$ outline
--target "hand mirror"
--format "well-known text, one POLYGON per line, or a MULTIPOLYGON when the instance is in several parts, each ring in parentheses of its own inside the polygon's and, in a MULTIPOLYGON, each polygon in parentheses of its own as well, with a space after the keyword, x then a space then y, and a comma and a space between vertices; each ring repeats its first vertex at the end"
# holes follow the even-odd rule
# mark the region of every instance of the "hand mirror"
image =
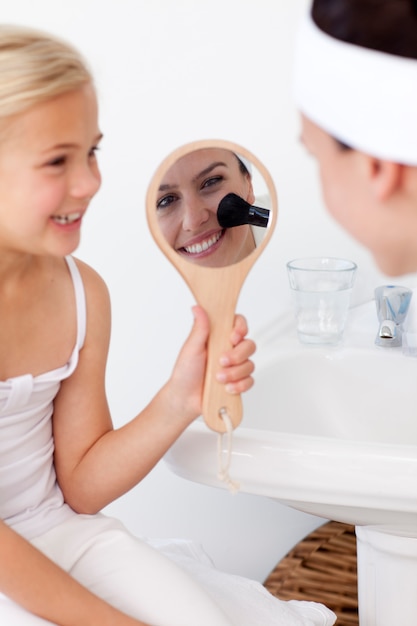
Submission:
POLYGON ((219 368, 219 356, 230 347, 229 339, 233 325, 236 303, 245 278, 271 237, 277 217, 277 201, 275 188, 269 173, 260 161, 242 146, 223 140, 202 140, 184 145, 169 155, 158 168, 149 185, 146 201, 148 225, 156 243, 185 280, 196 300, 207 312, 210 322, 210 332, 202 412, 205 422, 212 430, 222 433, 226 430, 222 416, 226 410, 234 429, 242 420, 242 404, 240 395, 227 394, 223 385, 216 381, 215 374, 219 368))

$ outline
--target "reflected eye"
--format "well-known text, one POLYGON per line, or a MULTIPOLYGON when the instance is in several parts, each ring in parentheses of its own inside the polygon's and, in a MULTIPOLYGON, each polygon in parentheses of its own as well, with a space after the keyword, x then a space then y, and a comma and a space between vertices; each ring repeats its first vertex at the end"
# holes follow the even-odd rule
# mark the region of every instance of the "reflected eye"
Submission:
POLYGON ((209 188, 213 186, 218 185, 224 180, 223 176, 219 175, 215 176, 213 176, 203 181, 202 188, 209 188))
POLYGON ((173 194, 169 194, 165 196, 164 196, 157 201, 157 208, 158 210, 162 210, 171 207, 174 202, 179 198, 173 194))

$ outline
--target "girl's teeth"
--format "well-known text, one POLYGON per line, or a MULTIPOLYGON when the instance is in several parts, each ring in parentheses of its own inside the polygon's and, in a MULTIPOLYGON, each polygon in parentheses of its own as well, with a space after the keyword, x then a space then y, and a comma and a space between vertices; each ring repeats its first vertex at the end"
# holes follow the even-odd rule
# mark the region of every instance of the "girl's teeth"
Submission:
POLYGON ((63 224, 62 225, 66 224, 71 223, 77 220, 81 217, 81 213, 74 213, 69 215, 61 216, 53 216, 53 220, 59 224, 63 224))
POLYGON ((214 235, 210 238, 200 243, 194 244, 190 246, 184 248, 188 254, 197 254, 207 250, 217 242, 220 238, 222 233, 220 232, 214 235))

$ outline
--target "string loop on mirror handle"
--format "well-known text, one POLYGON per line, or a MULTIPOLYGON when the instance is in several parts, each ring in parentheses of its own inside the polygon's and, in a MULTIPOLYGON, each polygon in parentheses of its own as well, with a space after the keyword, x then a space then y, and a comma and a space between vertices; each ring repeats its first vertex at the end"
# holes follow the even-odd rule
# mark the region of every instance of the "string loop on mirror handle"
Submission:
POLYGON ((233 424, 225 406, 219 409, 219 415, 225 425, 225 433, 219 433, 217 441, 218 459, 218 478, 227 485, 228 488, 231 493, 236 493, 240 488, 240 484, 237 482, 231 479, 229 472, 231 463, 232 451, 233 424), (223 448, 222 444, 224 435, 227 437, 227 446, 225 463, 223 463, 223 448))

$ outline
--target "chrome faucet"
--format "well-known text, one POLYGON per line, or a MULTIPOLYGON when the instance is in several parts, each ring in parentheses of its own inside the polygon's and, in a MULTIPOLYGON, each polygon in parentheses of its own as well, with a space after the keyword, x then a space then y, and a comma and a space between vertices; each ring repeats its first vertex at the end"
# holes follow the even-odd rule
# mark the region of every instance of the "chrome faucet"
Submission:
POLYGON ((396 347, 402 345, 403 324, 407 315, 412 295, 412 290, 405 287, 390 285, 375 288, 375 296, 378 319, 379 319, 379 329, 375 341, 376 345, 387 347, 396 347))

